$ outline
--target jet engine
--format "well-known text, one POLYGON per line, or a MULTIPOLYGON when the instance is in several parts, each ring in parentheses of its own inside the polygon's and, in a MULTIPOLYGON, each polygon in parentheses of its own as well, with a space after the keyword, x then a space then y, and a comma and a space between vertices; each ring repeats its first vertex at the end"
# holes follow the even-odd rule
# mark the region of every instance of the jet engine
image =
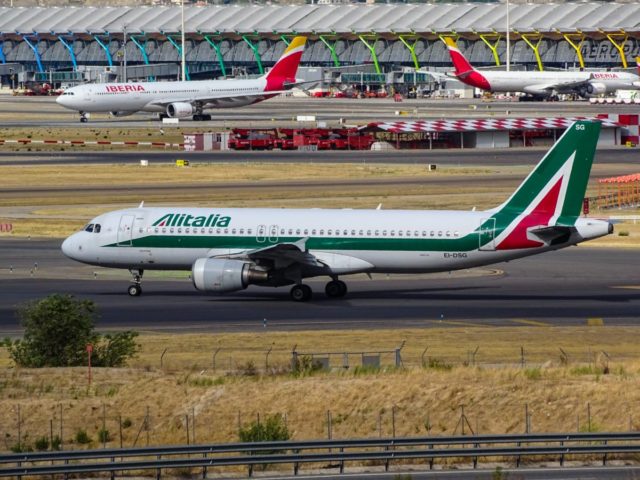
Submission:
POLYGON ((595 96, 606 93, 607 91, 607 87, 604 83, 596 82, 595 83, 591 83, 587 84, 586 88, 586 92, 587 96, 595 96))
POLYGON ((192 268, 192 281, 197 290, 222 293, 245 289, 249 284, 266 283, 269 279, 268 272, 256 269, 254 264, 238 260, 206 258, 200 258, 195 261, 192 268))
POLYGON ((132 111, 111 111, 110 114, 111 116, 116 117, 121 117, 133 115, 136 112, 132 111))
POLYGON ((195 110, 193 106, 189 103, 182 102, 170 103, 172 104, 167 105, 166 110, 168 117, 173 118, 182 118, 190 116, 194 114, 195 110))

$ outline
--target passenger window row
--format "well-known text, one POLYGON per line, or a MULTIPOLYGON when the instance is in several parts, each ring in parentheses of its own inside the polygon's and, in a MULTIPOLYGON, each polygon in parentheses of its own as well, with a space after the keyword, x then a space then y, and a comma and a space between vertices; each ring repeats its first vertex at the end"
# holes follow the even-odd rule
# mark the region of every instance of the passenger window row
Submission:
MULTIPOLYGON (((445 237, 459 237, 460 233, 456 231, 433 230, 429 231, 424 230, 420 231, 416 230, 369 230, 326 229, 283 229, 278 232, 280 236, 291 235, 317 236, 374 237, 404 237, 408 238, 445 237)), ((201 228, 195 227, 191 228, 187 227, 147 227, 147 233, 178 234, 211 234, 253 235, 253 229, 235 228, 201 228)), ((259 232, 258 235, 263 237, 267 236, 266 232, 259 232)), ((140 228, 138 233, 144 233, 144 228, 140 228)), ((272 231, 268 236, 274 236, 272 231)), ((84 229, 89 227, 93 228, 93 224, 84 229)), ((97 224, 98 232, 100 226, 97 224)))

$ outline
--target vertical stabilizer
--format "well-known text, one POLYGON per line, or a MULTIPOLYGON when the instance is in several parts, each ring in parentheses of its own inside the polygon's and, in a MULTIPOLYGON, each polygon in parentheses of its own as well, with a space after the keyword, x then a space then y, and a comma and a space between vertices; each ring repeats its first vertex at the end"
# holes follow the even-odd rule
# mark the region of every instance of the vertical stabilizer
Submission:
POLYGON ((286 83, 295 83, 297 70, 303 53, 306 41, 306 37, 300 36, 296 36, 290 43, 280 58, 273 67, 264 77, 267 81, 267 90, 278 90, 283 89, 286 83))
POLYGON ((487 77, 473 67, 466 58, 459 50, 455 41, 449 37, 445 37, 443 40, 447 46, 451 59, 455 69, 454 73, 457 79, 468 85, 485 90, 491 91, 491 86, 487 77))
POLYGON ((577 121, 571 125, 506 202, 492 211, 500 234, 497 240, 497 249, 525 248, 539 246, 540 242, 530 239, 527 229, 552 226, 572 227, 580 215, 601 126, 599 121, 577 121))

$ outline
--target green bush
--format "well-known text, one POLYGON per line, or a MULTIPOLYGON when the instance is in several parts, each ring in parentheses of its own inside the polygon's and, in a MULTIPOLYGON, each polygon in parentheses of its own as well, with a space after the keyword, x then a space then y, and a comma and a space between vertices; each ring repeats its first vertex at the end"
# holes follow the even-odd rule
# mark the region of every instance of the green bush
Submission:
POLYGON ((257 442, 280 441, 285 441, 290 439, 290 434, 282 416, 278 414, 273 415, 269 415, 262 421, 253 421, 248 427, 239 429, 239 437, 241 442, 257 442))
POLYGON ((625 237, 629 236, 631 234, 627 231, 619 231, 618 234, 618 236, 625 237))
POLYGON ((81 429, 76 432, 75 439, 76 443, 83 445, 91 443, 92 440, 85 430, 81 429))
POLYGON ((109 430, 105 429, 100 429, 98 432, 98 439, 100 443, 104 443, 108 442, 112 440, 109 430))
POLYGON ((131 419, 127 418, 126 417, 123 421, 122 419, 122 428, 125 429, 130 428, 132 425, 133 424, 131 419))
POLYGON ((86 364, 87 360, 86 348, 88 344, 93 344, 92 364, 98 367, 114 367, 124 365, 127 360, 137 354, 139 347, 135 342, 136 332, 128 331, 102 336, 94 331, 94 321, 95 307, 92 301, 78 300, 70 295, 55 294, 38 301, 28 302, 20 307, 17 314, 24 328, 24 337, 20 340, 12 341, 7 338, 4 342, 12 359, 17 365, 30 368, 77 366, 86 364))
POLYGON ((40 451, 45 451, 49 449, 49 444, 50 446, 49 440, 46 436, 42 436, 42 437, 37 438, 34 443, 35 450, 40 451))
POLYGON ((293 366, 293 374, 301 376, 309 375, 318 371, 322 370, 323 366, 322 362, 316 360, 310 355, 304 355, 300 356, 297 356, 295 363, 293 366))
POLYGON ((447 371, 452 370, 453 366, 445 361, 435 357, 428 357, 428 361, 426 365, 427 368, 432 369, 439 370, 443 370, 447 371))
POLYGON ((62 442, 61 436, 55 435, 51 443, 51 449, 54 450, 58 451, 61 450, 62 442))

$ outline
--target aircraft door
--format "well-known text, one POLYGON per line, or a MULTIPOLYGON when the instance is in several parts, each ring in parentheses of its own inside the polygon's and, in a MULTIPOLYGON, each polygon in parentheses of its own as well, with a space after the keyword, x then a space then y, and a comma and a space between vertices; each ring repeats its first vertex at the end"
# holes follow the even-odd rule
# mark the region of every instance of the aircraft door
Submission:
POLYGON ((133 224, 135 219, 135 215, 128 214, 121 217, 117 233, 117 239, 118 245, 123 246, 132 246, 133 224))
POLYGON ((479 238, 479 251, 495 251, 495 228, 496 222, 495 218, 486 218, 481 220, 480 225, 478 232, 479 238))
POLYGON ((256 241, 259 243, 263 243, 266 241, 267 235, 267 229, 266 225, 258 225, 256 232, 256 241))
POLYGON ((269 237, 268 239, 270 243, 277 243, 278 241, 278 226, 276 225, 271 225, 269 228, 269 237))

